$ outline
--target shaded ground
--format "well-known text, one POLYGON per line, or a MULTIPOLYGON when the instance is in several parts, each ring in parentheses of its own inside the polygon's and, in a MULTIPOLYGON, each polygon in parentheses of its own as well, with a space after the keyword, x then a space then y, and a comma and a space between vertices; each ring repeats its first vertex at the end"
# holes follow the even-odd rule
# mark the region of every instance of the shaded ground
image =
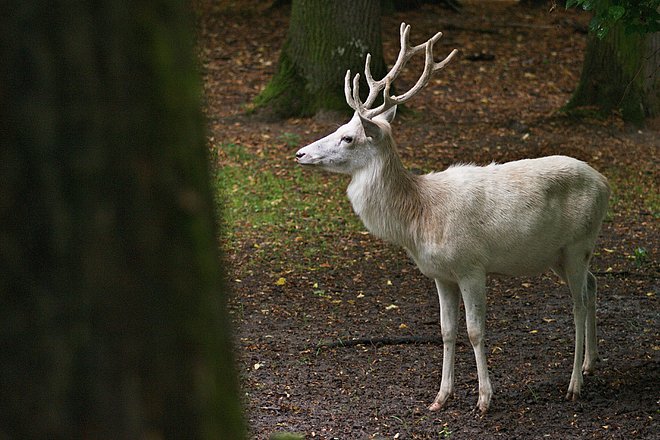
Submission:
MULTIPOLYGON (((446 409, 434 414, 426 410, 439 388, 442 348, 436 343, 400 345, 318 348, 320 341, 365 337, 440 336, 433 281, 423 278, 404 253, 348 226, 322 238, 333 245, 313 253, 313 244, 302 238, 286 249, 278 249, 268 230, 247 230, 241 225, 228 225, 235 235, 229 246, 234 294, 232 305, 246 410, 253 438, 262 439, 277 431, 296 431, 310 438, 366 439, 371 438, 431 439, 446 438, 657 438, 660 395, 660 350, 658 318, 658 131, 627 128, 617 119, 574 121, 556 113, 572 92, 579 75, 588 17, 575 12, 532 10, 500 2, 467 6, 461 15, 436 6, 383 17, 385 56, 390 63, 398 51, 398 23, 412 23, 412 41, 419 42, 441 29, 445 34, 437 49, 440 54, 459 47, 463 54, 441 73, 393 125, 403 162, 412 169, 439 170, 455 162, 485 163, 564 153, 587 161, 610 178, 616 192, 592 268, 599 281, 599 337, 602 359, 596 376, 586 378, 581 402, 563 401, 570 374, 573 351, 571 305, 567 288, 548 275, 531 279, 490 279, 487 339, 491 377, 495 391, 490 412, 482 419, 471 412, 477 400, 477 379, 473 354, 464 330, 459 333, 456 364, 456 394, 446 409), (470 61, 470 55, 491 54, 493 61, 478 61, 470 61), (265 242, 273 251, 255 253, 265 242)), ((267 168, 287 171, 296 147, 286 140, 291 137, 303 145, 333 130, 343 120, 331 117, 270 123, 243 115, 244 107, 264 86, 273 72, 287 26, 287 10, 278 8, 262 15, 213 12, 201 18, 201 44, 212 148, 228 144, 242 145, 267 168)), ((419 59, 403 73, 400 88, 412 83, 421 69, 419 59)), ((347 180, 341 176, 323 176, 329 188, 346 188, 347 180)), ((320 192, 317 203, 329 203, 320 192)), ((219 150, 220 163, 227 157, 219 150)))

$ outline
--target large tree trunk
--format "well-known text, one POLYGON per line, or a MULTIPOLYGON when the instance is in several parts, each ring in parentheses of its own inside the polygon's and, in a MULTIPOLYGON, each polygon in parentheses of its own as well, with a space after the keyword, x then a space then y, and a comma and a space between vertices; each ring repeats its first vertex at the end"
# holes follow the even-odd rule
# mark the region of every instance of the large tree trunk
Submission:
POLYGON ((184 0, 143 1, 55 2, 46 7, 38 0, 18 0, 4 6, 0 21, 1 45, 0 60, 0 294, 0 438, 45 439, 244 438, 233 369, 214 216, 214 199, 209 183, 199 84, 192 52, 193 39, 184 0))
POLYGON ((593 34, 589 35, 582 72, 578 86, 566 108, 570 112, 584 107, 596 109, 599 113, 608 113, 619 110, 625 120, 639 124, 646 118, 660 116, 660 77, 657 66, 660 62, 660 33, 642 35, 625 32, 620 24, 611 28, 603 40, 599 39, 593 34))
POLYGON ((343 0, 337 1, 315 0, 293 0, 288 34, 280 55, 278 70, 263 92, 255 99, 255 106, 280 117, 313 115, 320 110, 349 111, 344 96, 344 78, 347 68, 355 73, 363 71, 366 53, 372 54, 372 73, 378 80, 385 72, 382 49, 380 22, 381 16, 381 0, 343 0))

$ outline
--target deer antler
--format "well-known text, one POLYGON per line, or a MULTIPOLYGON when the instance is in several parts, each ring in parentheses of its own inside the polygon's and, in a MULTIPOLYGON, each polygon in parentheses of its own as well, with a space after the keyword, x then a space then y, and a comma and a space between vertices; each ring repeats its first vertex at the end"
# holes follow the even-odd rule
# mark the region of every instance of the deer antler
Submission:
POLYGON ((366 80, 370 90, 367 98, 364 104, 359 98, 359 83, 360 73, 356 74, 351 87, 351 70, 347 71, 345 78, 345 97, 349 106, 360 113, 365 118, 370 119, 386 111, 396 105, 406 102, 421 90, 428 82, 433 72, 442 69, 458 52, 455 48, 445 59, 438 63, 433 61, 433 45, 443 36, 440 31, 425 43, 415 46, 410 46, 408 40, 411 26, 401 22, 400 31, 400 42, 401 48, 394 66, 382 79, 377 81, 373 79, 370 69, 371 55, 367 53, 364 72, 366 80), (423 73, 416 83, 409 91, 397 96, 391 96, 389 92, 391 85, 397 77, 407 62, 413 55, 421 50, 425 50, 425 65, 423 73), (375 108, 371 108, 378 95, 382 90, 384 103, 375 108))

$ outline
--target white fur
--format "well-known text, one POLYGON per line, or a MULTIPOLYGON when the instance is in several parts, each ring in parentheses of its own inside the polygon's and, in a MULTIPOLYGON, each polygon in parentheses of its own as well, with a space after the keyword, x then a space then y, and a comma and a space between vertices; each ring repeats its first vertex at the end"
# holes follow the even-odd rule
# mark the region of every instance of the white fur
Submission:
POLYGON ((298 151, 297 156, 299 163, 350 174, 352 178, 347 193, 353 207, 369 231, 384 239, 404 247, 425 275, 435 280, 439 295, 444 353, 440 391, 429 409, 438 410, 453 392, 454 358, 460 296, 465 304, 468 334, 475 353, 479 380, 479 409, 483 412, 488 409, 492 394, 487 367, 484 343, 486 300, 486 274, 535 275, 552 268, 569 286, 573 296, 576 340, 574 363, 567 398, 574 399, 579 396, 582 382, 582 370, 592 372, 597 356, 595 309, 596 281, 587 268, 605 212, 610 191, 606 179, 586 163, 564 156, 554 156, 485 166, 459 165, 438 173, 416 176, 405 171, 396 151, 389 124, 396 110, 369 120, 356 113, 350 122, 324 138, 298 151))

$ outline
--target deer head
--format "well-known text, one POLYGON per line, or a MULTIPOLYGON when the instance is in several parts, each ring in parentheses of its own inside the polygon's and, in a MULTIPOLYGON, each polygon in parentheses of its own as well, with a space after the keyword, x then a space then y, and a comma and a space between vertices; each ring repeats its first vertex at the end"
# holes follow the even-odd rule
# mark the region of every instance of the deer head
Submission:
POLYGON ((296 159, 301 165, 318 167, 334 172, 352 174, 368 165, 375 156, 393 142, 382 142, 386 138, 391 139, 390 125, 395 116, 397 105, 407 102, 427 84, 434 72, 443 68, 458 52, 455 48, 445 59, 437 63, 433 59, 433 46, 443 34, 439 32, 424 43, 413 47, 409 43, 410 26, 402 23, 400 27, 401 48, 396 61, 391 70, 380 81, 373 80, 370 69, 371 55, 367 53, 364 72, 366 81, 369 87, 369 94, 363 103, 360 98, 359 89, 360 73, 356 74, 351 83, 351 70, 347 71, 345 78, 345 97, 348 104, 355 112, 351 120, 329 135, 299 150, 296 154, 296 159), (422 74, 414 86, 408 91, 398 96, 390 95, 391 85, 414 54, 425 50, 425 66, 422 74), (383 103, 374 108, 374 104, 381 91, 383 95, 383 103))

